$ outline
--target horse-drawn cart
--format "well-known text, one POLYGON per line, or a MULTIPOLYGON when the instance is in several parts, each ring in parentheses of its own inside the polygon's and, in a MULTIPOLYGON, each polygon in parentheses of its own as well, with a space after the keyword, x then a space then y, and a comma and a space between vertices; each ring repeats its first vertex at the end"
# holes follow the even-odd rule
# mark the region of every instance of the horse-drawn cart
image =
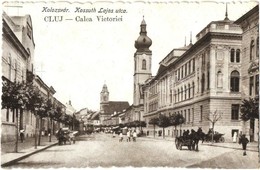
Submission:
POLYGON ((175 139, 175 143, 176 149, 181 150, 182 150, 182 146, 187 146, 189 150, 193 150, 192 149, 194 150, 195 146, 195 144, 192 139, 183 137, 184 136, 179 136, 181 137, 176 137, 175 139))

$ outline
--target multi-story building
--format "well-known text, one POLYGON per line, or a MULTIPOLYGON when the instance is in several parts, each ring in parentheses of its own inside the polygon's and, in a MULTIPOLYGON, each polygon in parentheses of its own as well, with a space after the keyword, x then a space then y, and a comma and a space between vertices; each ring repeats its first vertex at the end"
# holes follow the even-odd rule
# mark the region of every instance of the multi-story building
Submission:
MULTIPOLYGON (((3 43, 2 50, 3 48, 2 57, 2 80, 12 82, 19 82, 26 81, 27 78, 33 71, 34 50, 35 46, 33 38, 33 30, 31 18, 29 15, 23 16, 19 16, 12 17, 8 16, 4 11, 2 15, 3 27, 3 33, 2 37, 3 43)), ((9 109, 1 109, 2 116, 1 126, 2 132, 1 136, 2 138, 2 142, 14 141, 15 137, 15 125, 18 121, 18 131, 26 126, 30 129, 29 127, 34 126, 35 122, 35 118, 28 119, 29 124, 23 124, 24 115, 31 114, 26 111, 21 112, 20 110, 16 112, 9 109)), ((27 135, 31 136, 32 132, 29 130, 27 135)))
MULTIPOLYGON (((239 24, 243 31, 242 36, 242 48, 241 46, 242 54, 242 60, 243 64, 241 68, 241 94, 243 99, 248 99, 249 97, 254 98, 259 102, 259 4, 235 21, 236 24, 239 24)), ((245 126, 244 132, 249 133, 251 142, 258 139, 259 123, 259 119, 255 120, 252 119, 248 121, 249 125, 245 126)))
MULTIPOLYGON (((58 106, 62 108, 63 112, 65 112, 65 106, 60 102, 53 97, 55 91, 52 86, 47 86, 44 82, 39 76, 34 74, 34 53, 35 45, 33 37, 33 29, 31 17, 29 15, 23 16, 8 16, 4 11, 2 15, 3 27, 3 33, 2 37, 3 43, 2 50, 2 80, 7 81, 12 83, 17 82, 33 82, 34 85, 37 86, 40 91, 41 95, 47 99, 49 99, 58 106)), ((26 131, 24 131, 25 137, 31 137, 35 135, 35 128, 39 128, 37 121, 37 119, 33 113, 25 109, 18 109, 14 111, 10 109, 1 109, 1 132, 2 142, 12 142, 16 140, 16 133, 22 129, 26 131), (16 130, 16 125, 18 127, 16 130)), ((49 118, 43 118, 43 131, 61 126, 56 122, 51 125, 49 118)))
MULTIPOLYGON (((216 111, 223 117, 215 124, 215 131, 225 134, 225 139, 230 140, 234 133, 242 130, 242 123, 239 117, 239 107, 241 100, 241 94, 242 90, 241 85, 242 64, 241 55, 242 32, 241 28, 228 18, 227 12, 224 20, 214 21, 210 22, 207 26, 196 35, 197 42, 181 48, 174 49, 160 62, 160 66, 156 75, 147 80, 143 86, 144 92, 144 118, 148 125, 150 119, 160 114, 169 115, 175 113, 179 113, 184 116, 185 121, 181 128, 176 131, 178 135, 182 134, 183 130, 192 129, 197 130, 200 126, 206 133, 212 126, 207 118, 211 118, 212 114, 216 111)), ((173 126, 166 129, 166 135, 173 135, 173 126)), ((148 126, 147 131, 153 132, 152 126, 148 126)), ((157 131, 162 129, 157 128, 157 131)))

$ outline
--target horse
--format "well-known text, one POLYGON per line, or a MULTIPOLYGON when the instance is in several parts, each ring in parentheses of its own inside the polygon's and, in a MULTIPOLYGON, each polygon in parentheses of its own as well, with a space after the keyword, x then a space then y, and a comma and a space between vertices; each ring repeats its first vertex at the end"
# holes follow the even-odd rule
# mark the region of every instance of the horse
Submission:
POLYGON ((192 144, 192 149, 196 151, 197 151, 199 150, 198 145, 200 140, 201 140, 203 144, 205 138, 205 134, 200 127, 197 131, 197 132, 192 129, 191 131, 190 138, 191 138, 193 143, 192 144))

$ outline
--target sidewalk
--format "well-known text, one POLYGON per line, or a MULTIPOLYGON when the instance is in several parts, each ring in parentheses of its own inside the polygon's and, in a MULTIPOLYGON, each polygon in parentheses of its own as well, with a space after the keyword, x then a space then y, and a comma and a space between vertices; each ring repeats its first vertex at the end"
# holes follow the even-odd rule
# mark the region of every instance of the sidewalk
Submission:
POLYGON ((35 138, 26 138, 24 142, 22 144, 20 140, 18 143, 18 153, 16 153, 14 152, 15 142, 3 143, 1 145, 1 165, 2 167, 10 165, 27 157, 41 151, 57 144, 57 140, 55 136, 52 136, 51 141, 52 142, 49 142, 49 138, 45 136, 41 137, 41 145, 36 147, 38 148, 36 150, 34 145, 35 143, 35 138))
MULTIPOLYGON (((242 145, 240 145, 237 143, 228 142, 220 143, 215 143, 207 142, 207 143, 205 142, 202 144, 200 140, 199 144, 203 146, 203 145, 217 147, 228 148, 240 150, 242 150, 242 145)), ((158 140, 162 140, 175 142, 175 138, 173 137, 168 137, 168 136, 164 138, 162 137, 154 136, 156 137, 152 136, 142 136, 144 137, 139 137, 140 139, 149 140, 153 140, 151 139, 158 140)), ((258 142, 251 142, 249 143, 248 143, 247 147, 247 151, 259 152, 258 151, 258 142)))

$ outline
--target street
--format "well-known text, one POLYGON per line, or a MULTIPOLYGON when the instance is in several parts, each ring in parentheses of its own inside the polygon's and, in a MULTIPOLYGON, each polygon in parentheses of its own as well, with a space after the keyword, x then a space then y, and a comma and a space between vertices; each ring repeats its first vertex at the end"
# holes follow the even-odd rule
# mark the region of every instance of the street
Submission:
POLYGON ((258 168, 258 153, 249 151, 247 152, 247 156, 242 156, 242 151, 228 148, 215 147, 199 144, 199 152, 190 151, 183 147, 183 150, 176 150, 175 146, 173 141, 161 140, 146 137, 137 138, 137 142, 126 142, 126 137, 124 136, 123 142, 119 142, 119 137, 113 138, 111 134, 98 133, 96 134, 79 136, 75 144, 58 146, 57 145, 39 153, 38 153, 18 162, 14 165, 7 167, 10 168, 49 168, 74 167, 78 168, 83 167, 113 167, 111 166, 121 167, 131 166, 138 167, 163 167, 167 166, 170 167, 215 168, 258 168))

